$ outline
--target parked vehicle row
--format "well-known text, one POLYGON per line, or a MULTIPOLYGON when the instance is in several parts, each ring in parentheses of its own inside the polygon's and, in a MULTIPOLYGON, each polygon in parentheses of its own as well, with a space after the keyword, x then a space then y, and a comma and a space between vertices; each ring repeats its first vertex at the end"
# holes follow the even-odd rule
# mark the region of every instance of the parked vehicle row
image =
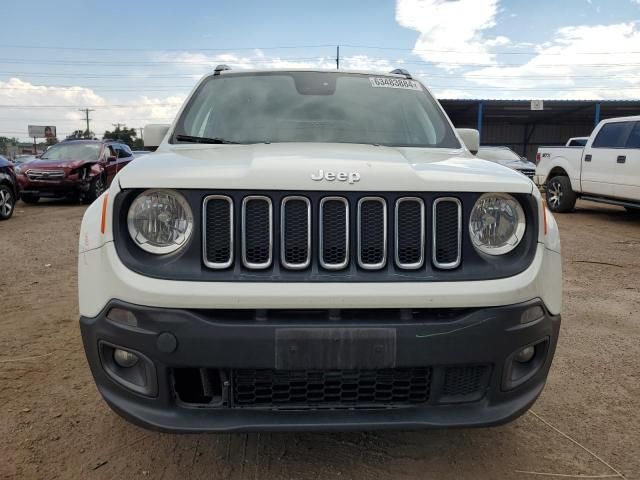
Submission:
POLYGON ((535 181, 538 185, 546 187, 546 199, 550 209, 556 212, 568 212, 572 210, 578 198, 622 206, 633 211, 640 209, 640 116, 608 119, 600 122, 586 142, 585 147, 540 147, 537 154, 537 166, 535 181))

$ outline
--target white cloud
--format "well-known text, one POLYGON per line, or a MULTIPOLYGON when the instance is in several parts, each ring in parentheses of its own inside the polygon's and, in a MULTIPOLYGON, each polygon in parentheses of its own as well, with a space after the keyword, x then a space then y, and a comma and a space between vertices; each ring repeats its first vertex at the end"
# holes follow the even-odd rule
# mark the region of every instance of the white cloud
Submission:
POLYGON ((640 52, 640 31, 635 23, 619 23, 621 24, 586 26, 569 26, 558 29, 554 40, 546 42, 535 49, 535 55, 523 64, 517 66, 497 65, 465 72, 465 78, 477 85, 502 88, 509 93, 521 88, 532 90, 528 95, 523 89, 520 96, 555 98, 603 99, 608 98, 640 98, 640 89, 634 88, 640 86, 640 54, 631 52, 640 52))
POLYGON ((503 36, 491 37, 486 35, 486 31, 495 26, 498 9, 498 0, 398 0, 396 6, 396 20, 401 26, 418 31, 419 36, 414 46, 414 53, 426 61, 432 62, 449 71, 460 69, 459 63, 473 63, 492 64, 496 63, 496 56, 490 50, 494 47, 509 44, 509 39, 503 36))
POLYGON ((85 129, 84 114, 77 110, 85 106, 96 109, 91 114, 91 129, 100 136, 105 130, 113 128, 112 123, 124 123, 131 127, 142 126, 146 123, 168 121, 173 117, 184 100, 185 95, 173 95, 157 98, 141 96, 124 100, 108 99, 96 93, 91 89, 78 86, 60 87, 35 85, 17 78, 12 78, 6 81, 0 81, 0 105, 14 106, 18 105, 25 108, 0 108, 0 135, 27 139, 27 125, 32 124, 40 125, 45 124, 55 125, 60 140, 75 129, 85 129), (56 107, 44 108, 48 105, 56 107))

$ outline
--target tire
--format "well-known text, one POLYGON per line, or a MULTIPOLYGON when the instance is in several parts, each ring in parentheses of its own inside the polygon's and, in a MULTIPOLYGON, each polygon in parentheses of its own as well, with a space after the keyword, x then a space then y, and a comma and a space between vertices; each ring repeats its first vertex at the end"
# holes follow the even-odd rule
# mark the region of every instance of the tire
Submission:
POLYGON ((15 206, 16 199, 13 191, 6 185, 0 185, 0 220, 7 220, 12 216, 15 206))
POLYGON ((26 194, 22 194, 21 196, 21 200, 25 203, 30 204, 34 204, 38 203, 40 197, 37 195, 26 194))
POLYGON ((565 176, 556 176, 547 181, 546 188, 546 201, 548 206, 551 211, 559 213, 564 213, 572 211, 575 205, 577 198, 576 193, 572 190, 569 178, 565 176))
POLYGON ((96 175, 91 182, 88 190, 85 194, 83 199, 83 203, 90 204, 94 202, 105 190, 105 183, 103 175, 96 175))

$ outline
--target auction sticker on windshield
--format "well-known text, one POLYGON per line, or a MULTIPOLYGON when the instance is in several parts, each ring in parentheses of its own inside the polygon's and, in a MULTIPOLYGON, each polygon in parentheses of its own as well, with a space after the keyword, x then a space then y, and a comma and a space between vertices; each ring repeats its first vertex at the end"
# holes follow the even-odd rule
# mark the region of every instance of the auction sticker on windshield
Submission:
POLYGON ((369 77, 370 82, 372 87, 392 88, 407 89, 420 91, 422 90, 420 85, 417 81, 406 79, 397 78, 381 77, 369 77))

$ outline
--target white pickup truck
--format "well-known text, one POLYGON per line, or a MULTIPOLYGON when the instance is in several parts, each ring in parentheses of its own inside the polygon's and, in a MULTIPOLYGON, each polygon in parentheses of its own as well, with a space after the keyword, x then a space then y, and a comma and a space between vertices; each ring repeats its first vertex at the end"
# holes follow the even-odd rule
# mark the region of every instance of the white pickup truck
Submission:
POLYGON ((608 119, 599 123, 584 147, 540 147, 536 156, 537 167, 534 179, 535 183, 546 188, 546 198, 550 209, 555 212, 570 212, 579 198, 622 206, 631 211, 637 212, 640 208, 640 116, 629 117, 608 119))

